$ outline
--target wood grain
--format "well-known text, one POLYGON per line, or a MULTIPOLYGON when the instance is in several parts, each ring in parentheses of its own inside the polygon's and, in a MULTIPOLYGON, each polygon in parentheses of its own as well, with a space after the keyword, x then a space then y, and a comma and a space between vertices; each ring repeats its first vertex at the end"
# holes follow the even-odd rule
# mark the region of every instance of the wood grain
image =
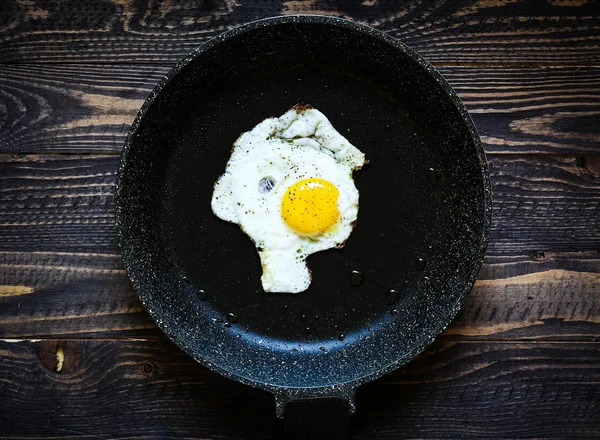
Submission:
MULTIPOLYGON (((113 195, 116 170, 119 158, 114 156, 35 155, 31 156, 3 155, 0 159, 0 177, 2 184, 0 199, 0 251, 27 251, 116 253, 113 207, 113 195)), ((598 214, 600 199, 600 159, 596 156, 533 156, 495 155, 489 157, 493 189, 493 212, 494 220, 489 255, 509 254, 527 254, 534 251, 575 252, 600 249, 600 218, 598 214)))
MULTIPOLYGON (((18 435, 28 438, 124 438, 271 439, 280 438, 274 413, 274 400, 269 394, 220 377, 197 364, 169 342, 135 341, 95 341, 75 340, 0 342, 0 351, 3 361, 0 365, 0 439, 18 435), (56 352, 62 353, 64 369, 57 371, 56 352)), ((592 343, 567 344, 555 343, 536 343, 438 342, 410 365, 360 389, 357 395, 357 414, 352 427, 354 439, 387 438, 566 438, 597 438, 600 434, 598 423, 600 394, 600 345, 592 343)))
POLYGON ((143 308, 126 275, 119 254, 115 253, 66 253, 44 252, 0 252, 1 285, 0 292, 0 338, 28 338, 77 335, 89 337, 136 338, 155 339, 165 338, 143 308))
POLYGON ((572 253, 537 251, 525 256, 487 256, 477 281, 458 317, 444 333, 446 339, 499 339, 596 340, 600 329, 600 255, 597 251, 572 253))
MULTIPOLYGON (((130 125, 146 97, 171 66, 157 65, 81 65, 0 65, 0 151, 29 153, 50 152, 86 153, 91 152, 120 152, 130 125)), ((487 152, 502 153, 569 153, 590 154, 599 153, 600 126, 596 123, 600 115, 600 68, 474 68, 441 67, 440 71, 455 88, 465 103, 475 121, 487 152)))
POLYGON ((467 0, 448 2, 440 0, 428 2, 310 0, 306 1, 220 0, 188 0, 184 2, 146 2, 126 0, 70 0, 57 3, 51 0, 6 0, 0 4, 0 62, 124 62, 128 63, 173 62, 181 58, 199 45, 227 29, 246 22, 275 15, 304 13, 339 16, 364 22, 387 32, 403 41, 435 63, 566 64, 596 64, 600 53, 600 20, 597 1, 565 1, 529 2, 525 0, 472 2, 467 0))
MULTIPOLYGON (((0 257, 3 273, 0 291, 0 338, 12 338, 63 337, 76 335, 94 338, 122 338, 165 339, 143 308, 125 275, 119 256, 115 254, 81 254, 42 252, 1 252, 0 257)), ((600 328, 600 256, 594 251, 586 253, 549 253, 521 256, 487 257, 475 287, 467 299, 463 310, 442 337, 448 340, 483 339, 596 340, 600 328)))
MULTIPOLYGON (((160 337, 160 333, 142 309, 122 267, 116 243, 113 208, 113 187, 118 157, 53 155, 39 156, 4 155, 0 157, 0 298, 0 337, 23 337, 85 335, 92 337, 160 337)), ((596 337, 600 322, 600 215, 600 162, 596 156, 583 157, 494 155, 490 159, 494 196, 492 237, 480 278, 457 321, 446 332, 447 338, 523 338, 592 339, 596 337)))
POLYGON ((41 151, 58 152, 120 152, 130 125, 145 99, 156 84, 170 68, 166 66, 151 66, 89 65, 54 65, 48 66, 30 65, 0 66, 0 151, 25 152, 33 153, 41 151))

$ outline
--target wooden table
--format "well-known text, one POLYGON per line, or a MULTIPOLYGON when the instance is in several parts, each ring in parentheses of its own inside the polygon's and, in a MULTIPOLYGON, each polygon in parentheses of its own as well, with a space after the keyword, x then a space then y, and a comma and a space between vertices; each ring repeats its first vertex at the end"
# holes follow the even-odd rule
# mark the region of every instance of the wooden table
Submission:
POLYGON ((273 400, 269 394, 226 380, 197 364, 165 338, 144 311, 125 274, 116 244, 113 208, 115 172, 127 130, 147 94, 175 62, 208 39, 237 24, 267 16, 296 13, 334 14, 368 23, 406 42, 433 63, 457 90, 473 116, 488 154, 494 193, 492 237, 485 263, 461 315, 428 351, 406 367, 359 389, 353 438, 600 438, 600 421, 600 13, 600 4, 593 0, 408 2, 311 0, 307 1, 227 0, 145 1, 123 0, 1 0, 0 17, 0 437, 37 439, 122 438, 278 439, 273 400))

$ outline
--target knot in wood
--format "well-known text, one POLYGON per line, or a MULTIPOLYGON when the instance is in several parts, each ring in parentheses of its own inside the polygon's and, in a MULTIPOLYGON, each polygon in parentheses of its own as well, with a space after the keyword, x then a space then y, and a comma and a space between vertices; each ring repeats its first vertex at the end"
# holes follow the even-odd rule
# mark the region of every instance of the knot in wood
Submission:
POLYGON ((63 374, 68 374, 73 372, 80 366, 81 356, 81 350, 74 342, 68 341, 46 341, 40 345, 38 354, 41 364, 48 370, 54 373, 63 374))
POLYGON ((148 362, 146 363, 144 363, 142 367, 142 370, 144 374, 149 376, 152 375, 154 368, 152 364, 148 362))

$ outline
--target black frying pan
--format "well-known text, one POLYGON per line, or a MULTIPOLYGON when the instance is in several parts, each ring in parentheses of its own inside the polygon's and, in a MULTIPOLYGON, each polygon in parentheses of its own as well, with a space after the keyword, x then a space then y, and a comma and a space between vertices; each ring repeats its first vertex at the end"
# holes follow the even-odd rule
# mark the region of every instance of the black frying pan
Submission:
POLYGON ((491 191, 485 156, 471 118, 451 87, 425 60, 397 40, 366 26, 331 17, 295 16, 261 20, 224 33, 190 54, 162 80, 144 104, 129 133, 120 164, 116 193, 117 223, 126 270, 145 305, 162 330, 196 360, 224 376, 273 392, 279 416, 289 401, 327 397, 344 399, 353 411, 354 389, 410 361, 428 346, 453 319, 474 282, 484 254, 490 229, 491 191), (235 138, 269 116, 279 116, 297 103, 310 104, 323 112, 337 129, 366 154, 371 163, 354 175, 361 196, 358 223, 345 247, 315 254, 308 259, 314 277, 310 288, 302 294, 265 294, 260 285, 260 262, 253 244, 236 225, 221 221, 212 214, 210 204, 213 184, 224 170, 235 138), (360 272, 365 280, 360 284, 354 271, 360 272))

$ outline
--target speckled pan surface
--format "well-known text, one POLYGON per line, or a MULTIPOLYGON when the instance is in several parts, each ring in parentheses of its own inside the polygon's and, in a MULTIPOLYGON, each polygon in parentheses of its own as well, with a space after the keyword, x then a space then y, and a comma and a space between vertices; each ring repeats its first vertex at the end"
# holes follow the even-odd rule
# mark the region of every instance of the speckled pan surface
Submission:
POLYGON ((143 106, 131 128, 120 163, 116 193, 117 225, 125 267, 143 302, 162 330, 196 360, 227 377, 274 392, 280 405, 291 398, 330 395, 350 398, 358 385, 374 379, 413 359, 451 322, 474 283, 487 245, 491 219, 491 189, 485 156, 471 118, 451 87, 424 59, 398 41, 372 28, 332 17, 292 16, 258 21, 227 32, 205 44, 176 66, 158 85, 143 106), (322 111, 339 131, 366 154, 371 163, 354 176, 360 195, 358 224, 344 248, 315 254, 307 259, 314 275, 310 289, 300 295, 264 294, 260 284, 260 263, 253 245, 236 225, 222 222, 210 212, 212 185, 223 171, 235 138, 268 117, 281 115, 296 103, 310 104, 322 111), (347 280, 354 269, 363 273, 366 281, 357 288, 347 280))

